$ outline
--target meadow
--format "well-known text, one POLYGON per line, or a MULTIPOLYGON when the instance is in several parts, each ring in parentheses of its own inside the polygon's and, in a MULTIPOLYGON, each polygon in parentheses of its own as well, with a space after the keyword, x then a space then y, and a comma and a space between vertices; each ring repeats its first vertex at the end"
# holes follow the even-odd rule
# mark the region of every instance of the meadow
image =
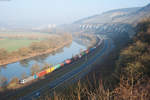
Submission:
POLYGON ((71 35, 66 33, 60 34, 50 34, 42 33, 44 34, 39 33, 35 34, 24 34, 12 33, 14 34, 6 33, 0 33, 0 65, 3 65, 22 60, 27 59, 31 57, 37 56, 50 53, 56 50, 57 49, 62 48, 66 45, 72 42, 72 37, 71 35))
POLYGON ((26 47, 30 46, 31 44, 31 43, 35 42, 39 42, 44 39, 48 39, 49 38, 54 37, 57 35, 52 35, 45 33, 41 34, 43 33, 37 32, 11 32, 7 31, 9 32, 0 32, 0 49, 3 48, 7 50, 9 52, 15 51, 19 49, 19 48, 26 47))
POLYGON ((37 42, 40 40, 36 40, 24 39, 1 39, 0 42, 0 48, 4 48, 5 49, 9 52, 15 51, 19 49, 20 48, 24 47, 28 47, 32 42, 37 42))

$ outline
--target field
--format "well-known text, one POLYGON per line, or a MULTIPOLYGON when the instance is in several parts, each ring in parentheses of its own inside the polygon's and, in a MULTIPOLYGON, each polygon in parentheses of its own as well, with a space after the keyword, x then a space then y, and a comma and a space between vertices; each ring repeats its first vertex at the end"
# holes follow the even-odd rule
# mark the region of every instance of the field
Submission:
POLYGON ((51 35, 46 33, 34 32, 12 32, 14 31, 10 32, 9 31, 7 32, 1 32, 0 30, 0 48, 3 48, 10 52, 13 51, 14 51, 20 48, 29 46, 32 42, 37 42, 41 40, 53 37, 56 37, 56 35, 51 35))
POLYGON ((5 33, 1 34, 0 35, 0 48, 3 48, 7 50, 0 49, 0 65, 3 65, 15 62, 22 60, 27 59, 32 57, 41 55, 51 53, 56 50, 60 48, 62 48, 66 45, 67 45, 72 42, 72 35, 68 34, 69 33, 57 34, 45 34, 47 33, 39 34, 40 33, 34 34, 18 34, 16 33, 12 34, 5 33), (5 52, 8 51, 9 53, 5 52), (11 52, 14 51, 16 52, 11 52))
POLYGON ((8 52, 14 51, 20 48, 29 46, 32 42, 36 42, 40 40, 36 40, 22 39, 1 39, 0 42, 0 48, 4 48, 8 51, 10 51, 8 52))

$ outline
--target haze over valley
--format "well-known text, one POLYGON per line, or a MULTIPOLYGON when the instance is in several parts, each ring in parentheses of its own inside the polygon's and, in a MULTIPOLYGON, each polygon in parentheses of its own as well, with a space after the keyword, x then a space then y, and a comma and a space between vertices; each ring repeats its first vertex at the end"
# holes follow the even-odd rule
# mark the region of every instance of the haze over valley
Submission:
POLYGON ((150 18, 150 4, 149 0, 133 0, 135 1, 128 0, 124 1, 120 0, 74 0, 54 0, 37 0, 0 0, 0 15, 1 13, 0 22, 0 100, 149 100, 150 86, 150 18))

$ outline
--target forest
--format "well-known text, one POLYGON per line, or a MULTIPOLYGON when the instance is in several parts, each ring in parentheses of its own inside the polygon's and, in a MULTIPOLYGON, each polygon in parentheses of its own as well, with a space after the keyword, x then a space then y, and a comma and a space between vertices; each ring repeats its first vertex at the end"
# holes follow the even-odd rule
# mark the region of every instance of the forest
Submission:
POLYGON ((54 92, 53 97, 47 94, 45 94, 45 96, 40 97, 39 100, 91 100, 149 100, 150 98, 150 94, 149 96, 150 90, 150 39, 150 19, 146 19, 138 23, 135 28, 136 32, 136 34, 123 48, 119 50, 113 51, 109 54, 107 59, 101 64, 94 65, 96 68, 93 70, 86 76, 77 83, 73 84, 62 89, 60 93, 59 91, 54 92), (98 67, 101 66, 103 67, 98 67))

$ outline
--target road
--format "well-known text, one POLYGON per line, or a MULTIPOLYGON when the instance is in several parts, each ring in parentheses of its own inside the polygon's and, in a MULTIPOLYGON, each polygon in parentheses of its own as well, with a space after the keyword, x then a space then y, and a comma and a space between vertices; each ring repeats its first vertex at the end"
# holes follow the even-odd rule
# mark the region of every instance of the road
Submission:
POLYGON ((112 50, 112 46, 110 45, 110 41, 107 39, 105 39, 104 42, 104 46, 100 51, 95 57, 91 59, 87 62, 76 69, 75 69, 72 71, 67 73, 54 81, 49 83, 49 84, 46 85, 41 87, 40 89, 36 90, 29 94, 19 99, 20 100, 32 100, 33 96, 34 98, 37 97, 37 94, 42 93, 46 87, 47 88, 51 89, 55 88, 61 84, 62 84, 66 81, 72 78, 77 74, 81 72, 87 67, 96 61, 96 59, 100 57, 105 53, 107 53, 111 48, 112 50))

